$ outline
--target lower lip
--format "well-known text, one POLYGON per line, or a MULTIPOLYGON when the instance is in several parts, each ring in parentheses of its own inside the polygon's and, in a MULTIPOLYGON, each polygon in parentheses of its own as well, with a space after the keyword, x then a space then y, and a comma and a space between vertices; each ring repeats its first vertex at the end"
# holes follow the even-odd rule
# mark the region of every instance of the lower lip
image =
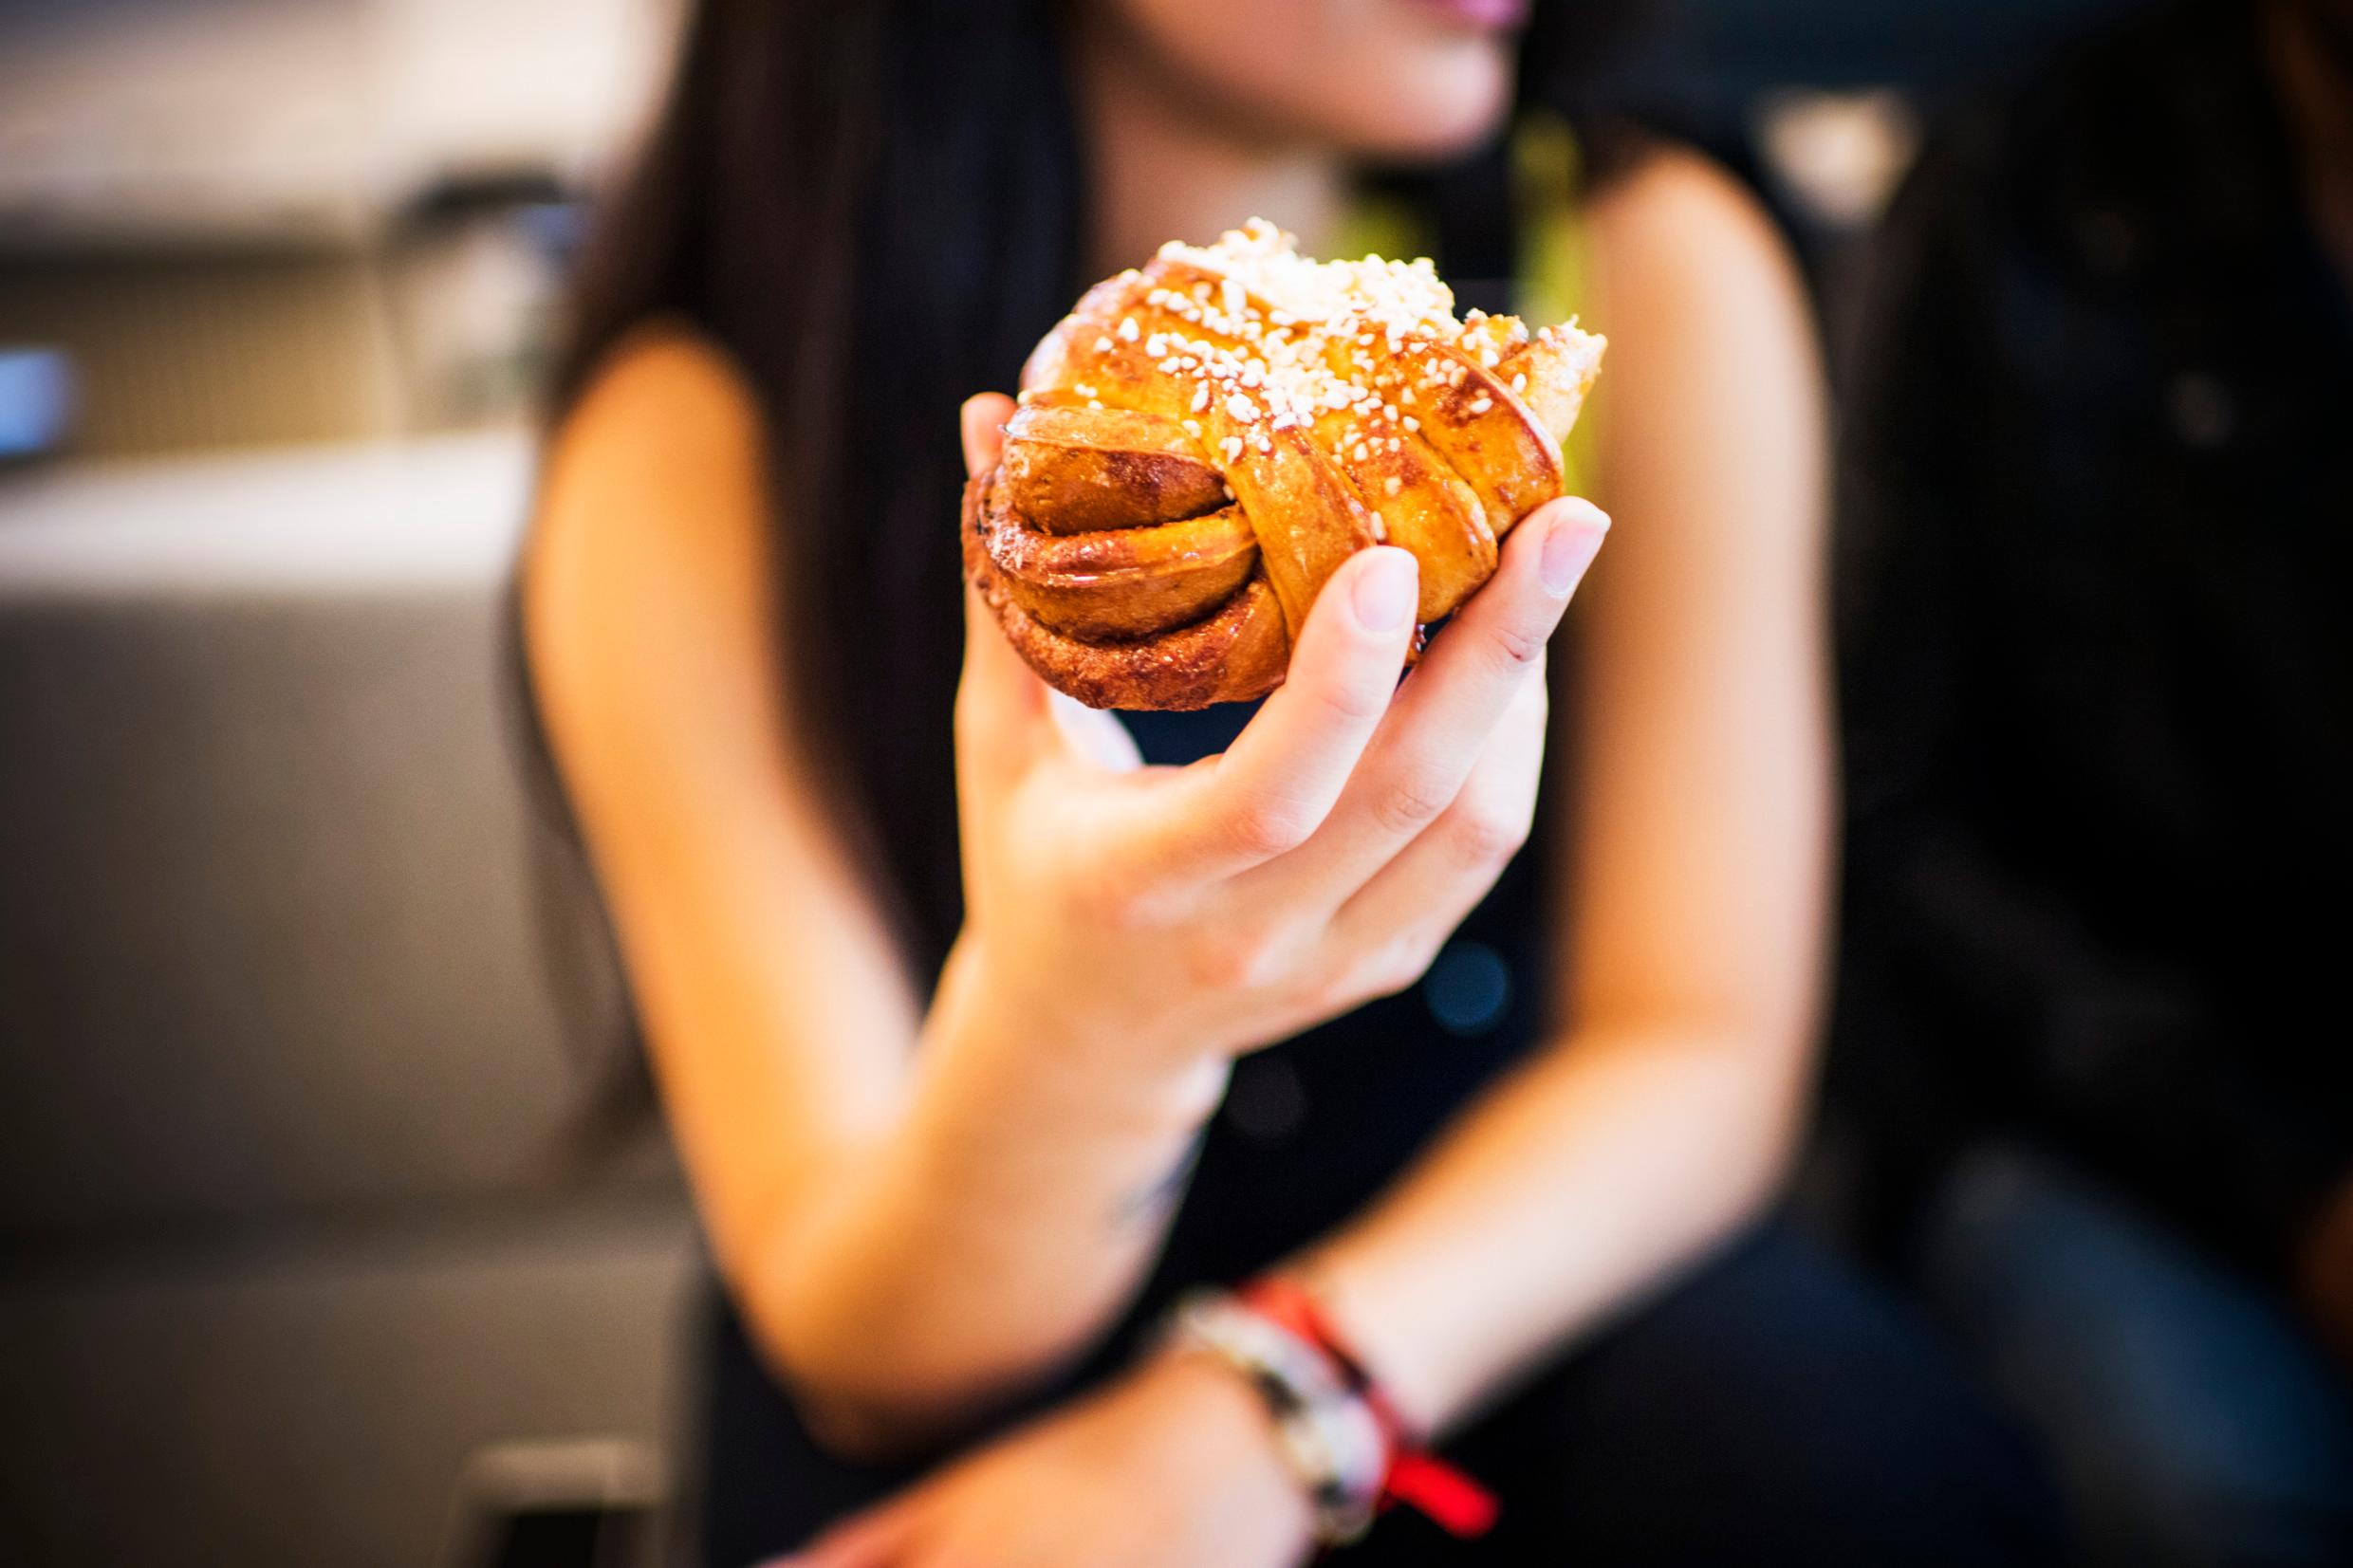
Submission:
POLYGON ((1417 0, 1422 9, 1461 26, 1489 30, 1503 30, 1518 28, 1528 23, 1530 0, 1417 0))

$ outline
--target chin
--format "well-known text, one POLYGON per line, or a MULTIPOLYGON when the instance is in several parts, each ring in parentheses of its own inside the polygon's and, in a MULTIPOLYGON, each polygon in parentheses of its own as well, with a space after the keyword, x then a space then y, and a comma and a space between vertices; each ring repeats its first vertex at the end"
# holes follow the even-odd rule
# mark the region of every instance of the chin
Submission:
POLYGON ((1509 62, 1499 51, 1482 51, 1479 57, 1449 61, 1443 68, 1420 68, 1393 83, 1391 90, 1372 98, 1343 124, 1333 127, 1343 144, 1355 156, 1385 162, 1435 163, 1459 157, 1492 138, 1502 127, 1510 108, 1511 88, 1509 62))
POLYGON ((1455 14, 1465 8, 1500 15, 1510 9, 1510 0, 1463 0, 1452 7, 1430 0, 1090 0, 1122 28, 1112 45, 1153 62, 1160 78, 1177 83, 1200 111, 1260 134, 1308 141, 1371 161, 1436 162, 1475 146, 1497 132, 1509 108, 1517 49, 1516 28, 1495 25, 1468 25, 1455 14))

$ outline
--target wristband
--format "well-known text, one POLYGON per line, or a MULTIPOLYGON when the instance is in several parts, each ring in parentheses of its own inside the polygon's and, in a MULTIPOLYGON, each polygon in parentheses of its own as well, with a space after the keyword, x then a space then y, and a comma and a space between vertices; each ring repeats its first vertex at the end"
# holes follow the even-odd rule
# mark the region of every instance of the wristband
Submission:
POLYGON ((1388 1460, 1387 1437, 1369 1407, 1347 1388, 1343 1374, 1315 1346, 1249 1308, 1234 1296, 1204 1291, 1180 1301, 1171 1321, 1172 1341, 1207 1352, 1242 1375, 1265 1402, 1273 1420, 1280 1456, 1307 1494, 1314 1508, 1316 1540, 1328 1546, 1359 1540, 1373 1522, 1388 1460))
POLYGON ((1180 1301, 1171 1322, 1170 1337, 1217 1356, 1248 1380, 1265 1401, 1275 1425, 1279 1451, 1315 1505, 1317 1540, 1325 1545, 1344 1544, 1362 1537, 1379 1511, 1396 1503, 1407 1503, 1456 1537, 1476 1538, 1492 1526, 1497 1509, 1495 1499, 1473 1479, 1432 1456, 1411 1434, 1387 1396, 1304 1289, 1287 1280, 1257 1281, 1236 1295, 1203 1291, 1180 1301))
POLYGON ((1476 1539, 1491 1529, 1499 1513, 1499 1500, 1473 1477, 1437 1458, 1409 1427, 1392 1400, 1333 1324, 1315 1296, 1296 1282, 1280 1276, 1266 1276, 1243 1287, 1240 1299, 1247 1307, 1318 1349, 1341 1374, 1346 1387, 1359 1397, 1381 1428, 1388 1454, 1377 1498, 1377 1507, 1404 1503, 1458 1539, 1476 1539))

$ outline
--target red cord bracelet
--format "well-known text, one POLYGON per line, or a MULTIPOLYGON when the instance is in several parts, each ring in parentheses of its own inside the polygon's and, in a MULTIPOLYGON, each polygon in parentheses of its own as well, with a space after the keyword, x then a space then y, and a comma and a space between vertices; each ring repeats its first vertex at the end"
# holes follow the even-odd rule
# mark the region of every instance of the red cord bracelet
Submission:
POLYGON ((1405 1503, 1457 1539, 1475 1539, 1486 1534, 1495 1523, 1500 1504, 1492 1492, 1469 1474, 1436 1456, 1413 1435, 1388 1394, 1336 1329, 1315 1297, 1296 1281, 1269 1275, 1245 1284, 1235 1295, 1246 1307, 1322 1352, 1341 1373, 1349 1390, 1365 1403, 1386 1440, 1387 1459, 1380 1484, 1379 1506, 1405 1503))

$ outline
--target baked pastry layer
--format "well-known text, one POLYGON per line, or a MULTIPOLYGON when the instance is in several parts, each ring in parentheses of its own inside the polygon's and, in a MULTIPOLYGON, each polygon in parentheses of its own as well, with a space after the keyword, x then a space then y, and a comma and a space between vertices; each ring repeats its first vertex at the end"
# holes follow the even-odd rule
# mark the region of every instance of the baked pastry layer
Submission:
POLYGON ((1094 707, 1185 709, 1262 695, 1280 683, 1294 636, 1325 581, 1354 551, 1383 542, 1412 550, 1421 565, 1419 618, 1429 623, 1452 613, 1493 573, 1501 537, 1531 509, 1562 492, 1561 447, 1598 372, 1605 340, 1566 325, 1531 332, 1516 318, 1453 314, 1452 294, 1426 260, 1317 263, 1298 255, 1290 236, 1258 220, 1206 249, 1169 244, 1150 265, 1098 284, 1032 352, 999 464, 967 486, 962 533, 967 571, 1017 648, 1049 683, 1094 707))

